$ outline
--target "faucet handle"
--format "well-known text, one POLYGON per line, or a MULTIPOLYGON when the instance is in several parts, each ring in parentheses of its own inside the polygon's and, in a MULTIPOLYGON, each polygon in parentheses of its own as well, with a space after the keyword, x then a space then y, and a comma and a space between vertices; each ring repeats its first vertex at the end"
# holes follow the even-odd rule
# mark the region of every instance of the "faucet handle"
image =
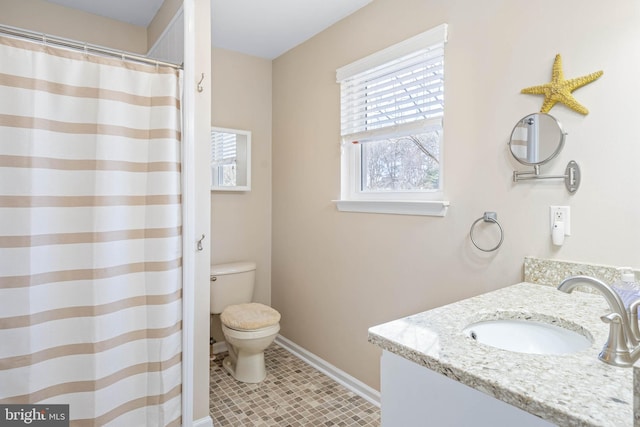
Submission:
POLYGON ((638 309, 640 305, 640 298, 635 300, 629 305, 629 311, 630 313, 635 312, 637 319, 637 315, 638 309))
POLYGON ((640 330, 638 320, 638 312, 640 305, 640 299, 637 299, 631 303, 629 307, 629 322, 632 338, 631 336, 633 346, 637 345, 640 341, 640 330))
POLYGON ((626 332, 623 327, 623 320, 620 314, 613 312, 600 317, 602 321, 609 324, 610 328, 608 339, 598 357, 604 362, 618 366, 631 366, 633 363, 629 349, 625 332, 626 332))

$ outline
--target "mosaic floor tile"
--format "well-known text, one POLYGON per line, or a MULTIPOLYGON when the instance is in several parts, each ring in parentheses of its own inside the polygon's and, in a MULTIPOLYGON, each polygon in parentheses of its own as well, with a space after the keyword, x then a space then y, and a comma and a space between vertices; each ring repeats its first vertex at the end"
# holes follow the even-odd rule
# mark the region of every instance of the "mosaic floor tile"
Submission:
POLYGON ((265 352, 267 378, 260 384, 248 384, 235 381, 221 366, 225 353, 216 355, 211 365, 210 392, 210 414, 216 426, 295 427, 332 427, 380 427, 380 410, 376 407, 277 345, 273 343, 265 352))

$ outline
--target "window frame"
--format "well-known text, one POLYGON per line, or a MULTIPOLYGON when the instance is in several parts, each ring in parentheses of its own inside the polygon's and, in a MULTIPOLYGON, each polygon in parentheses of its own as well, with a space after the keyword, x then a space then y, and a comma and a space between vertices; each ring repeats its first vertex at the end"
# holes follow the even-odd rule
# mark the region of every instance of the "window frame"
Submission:
MULTIPOLYGON (((379 213, 390 213, 418 215, 444 216, 449 205, 449 201, 444 201, 443 136, 442 115, 400 126, 411 128, 414 134, 436 129, 440 132, 439 190, 401 191, 362 191, 362 169, 361 147, 368 142, 353 143, 343 140, 341 146, 341 199, 335 201, 340 211, 379 213)), ((342 83, 352 76, 366 72, 380 65, 388 63, 429 47, 440 44, 445 45, 447 40, 447 24, 442 24, 432 29, 361 59, 338 69, 336 75, 338 83, 342 83)), ((396 126, 392 125, 371 131, 365 131, 361 134, 370 134, 369 139, 399 136, 396 126)), ((341 111, 345 108, 341 104, 341 111)), ((343 98, 341 93, 341 103, 343 98)), ((402 131, 406 136, 406 131, 402 131)))

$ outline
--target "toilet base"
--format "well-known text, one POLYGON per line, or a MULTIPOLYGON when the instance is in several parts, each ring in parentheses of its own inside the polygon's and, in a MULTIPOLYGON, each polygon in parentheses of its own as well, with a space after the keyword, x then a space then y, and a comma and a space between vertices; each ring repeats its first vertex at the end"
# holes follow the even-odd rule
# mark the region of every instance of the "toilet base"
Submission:
POLYGON ((230 329, 223 322, 222 329, 226 341, 229 354, 223 361, 223 368, 232 375, 232 377, 238 381, 248 383, 261 383, 267 376, 264 357, 264 350, 272 344, 280 328, 278 324, 257 330, 241 331, 230 329))
POLYGON ((243 357, 238 358, 234 350, 230 345, 229 350, 229 356, 225 357, 222 364, 223 368, 235 378, 238 381, 246 383, 260 383, 265 379, 267 374, 266 371, 263 352, 249 355, 243 355, 243 357))

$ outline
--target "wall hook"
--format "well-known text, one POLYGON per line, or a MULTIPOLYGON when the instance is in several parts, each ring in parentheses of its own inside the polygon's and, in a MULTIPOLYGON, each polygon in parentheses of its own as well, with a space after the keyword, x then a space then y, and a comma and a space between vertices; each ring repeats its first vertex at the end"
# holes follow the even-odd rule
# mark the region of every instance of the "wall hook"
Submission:
POLYGON ((198 92, 202 92, 204 89, 202 84, 204 80, 205 76, 205 74, 203 73, 201 73, 201 78, 199 82, 197 84, 197 88, 198 92))
POLYGON ((205 234, 202 234, 202 235, 201 239, 198 240, 197 245, 197 250, 199 251, 203 251, 203 247, 202 243, 205 238, 205 234))

